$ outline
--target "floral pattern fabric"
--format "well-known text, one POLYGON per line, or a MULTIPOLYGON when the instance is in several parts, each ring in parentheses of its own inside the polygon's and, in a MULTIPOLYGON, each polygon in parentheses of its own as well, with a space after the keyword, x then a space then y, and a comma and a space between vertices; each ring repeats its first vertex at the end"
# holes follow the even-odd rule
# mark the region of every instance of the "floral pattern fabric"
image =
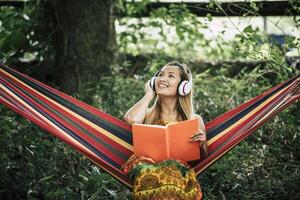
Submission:
POLYGON ((122 167, 122 170, 132 179, 134 183, 133 188, 133 198, 136 200, 202 200, 202 192, 194 171, 188 164, 178 160, 168 160, 158 163, 151 159, 146 157, 133 155, 122 167))

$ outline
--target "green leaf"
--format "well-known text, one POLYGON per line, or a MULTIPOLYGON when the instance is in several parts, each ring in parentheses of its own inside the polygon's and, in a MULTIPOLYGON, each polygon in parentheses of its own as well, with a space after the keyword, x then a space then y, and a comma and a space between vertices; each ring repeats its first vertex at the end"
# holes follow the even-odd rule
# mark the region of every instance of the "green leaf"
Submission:
POLYGON ((38 182, 41 182, 46 181, 54 177, 54 175, 49 175, 51 176, 47 176, 38 180, 38 182))
POLYGON ((243 29, 243 32, 248 33, 254 32, 253 31, 252 25, 249 25, 243 29))
POLYGON ((208 20, 208 21, 212 21, 212 15, 209 13, 208 12, 206 16, 208 20))

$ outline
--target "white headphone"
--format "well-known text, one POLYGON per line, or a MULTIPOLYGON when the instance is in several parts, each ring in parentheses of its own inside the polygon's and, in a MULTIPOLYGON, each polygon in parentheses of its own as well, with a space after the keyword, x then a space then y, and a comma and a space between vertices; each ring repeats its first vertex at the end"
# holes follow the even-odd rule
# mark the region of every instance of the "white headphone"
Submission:
MULTIPOLYGON (((192 76, 190 72, 190 81, 186 80, 182 80, 179 84, 177 90, 178 94, 181 96, 185 96, 189 94, 192 88, 192 76)), ((155 87, 155 81, 160 72, 159 70, 154 76, 154 77, 151 78, 149 83, 151 88, 152 88, 154 92, 156 92, 155 87)), ((172 65, 177 66, 183 71, 184 71, 183 65, 177 61, 170 64, 168 65, 172 65)))

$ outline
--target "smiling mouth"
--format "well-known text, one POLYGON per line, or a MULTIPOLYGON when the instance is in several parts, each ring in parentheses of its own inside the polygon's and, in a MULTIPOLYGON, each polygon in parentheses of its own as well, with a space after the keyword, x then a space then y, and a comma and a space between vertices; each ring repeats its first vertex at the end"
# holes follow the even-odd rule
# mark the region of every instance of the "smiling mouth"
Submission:
POLYGON ((161 88, 168 88, 168 86, 164 84, 158 84, 158 87, 161 88))

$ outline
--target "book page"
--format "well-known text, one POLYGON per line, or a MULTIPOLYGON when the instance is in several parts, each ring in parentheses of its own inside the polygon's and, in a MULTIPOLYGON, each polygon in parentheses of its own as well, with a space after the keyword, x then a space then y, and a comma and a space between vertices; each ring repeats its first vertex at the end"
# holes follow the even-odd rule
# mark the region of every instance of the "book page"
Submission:
POLYGON ((177 159, 185 161, 195 160, 200 159, 200 155, 199 142, 193 142, 189 141, 191 136, 196 133, 198 132, 199 124, 198 119, 192 119, 172 124, 171 124, 167 126, 168 131, 168 137, 170 149, 169 148, 170 154, 170 158, 175 159, 177 159))
POLYGON ((144 156, 149 157, 155 160, 155 161, 159 161, 163 160, 167 157, 166 140, 166 127, 164 126, 155 125, 137 124, 133 124, 132 127, 133 138, 134 154, 138 156, 144 156))

